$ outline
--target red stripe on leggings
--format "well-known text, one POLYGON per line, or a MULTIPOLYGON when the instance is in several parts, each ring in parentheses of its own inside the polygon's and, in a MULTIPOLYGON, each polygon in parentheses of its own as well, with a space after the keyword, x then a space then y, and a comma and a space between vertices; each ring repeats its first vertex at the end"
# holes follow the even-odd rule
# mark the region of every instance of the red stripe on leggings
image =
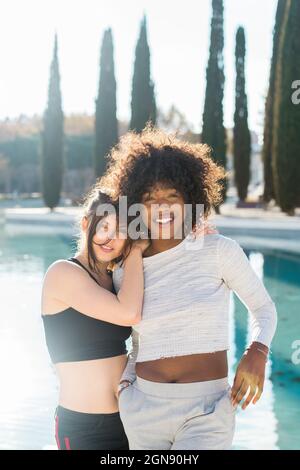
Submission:
POLYGON ((70 443, 70 441, 68 437, 66 437, 64 438, 66 449, 67 450, 71 450, 70 443))
POLYGON ((57 444, 59 450, 61 450, 60 442, 59 441, 58 432, 59 418, 57 415, 55 418, 55 436, 57 444))

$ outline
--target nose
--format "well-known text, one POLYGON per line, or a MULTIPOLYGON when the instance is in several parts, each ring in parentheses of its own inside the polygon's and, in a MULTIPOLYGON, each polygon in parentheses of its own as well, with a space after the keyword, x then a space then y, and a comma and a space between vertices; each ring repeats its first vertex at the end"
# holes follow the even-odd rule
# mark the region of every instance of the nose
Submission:
POLYGON ((104 243, 112 248, 113 240, 115 236, 115 231, 111 231, 113 232, 108 233, 105 239, 104 243))
POLYGON ((154 200, 154 204, 157 205, 161 206, 165 206, 165 208, 169 208, 170 206, 170 204, 168 200, 164 198, 158 198, 154 200))
POLYGON ((156 207, 154 211, 153 209, 151 213, 154 218, 168 217, 172 216, 173 211, 171 211, 171 208, 169 204, 164 204, 162 208, 161 206, 163 205, 161 203, 160 207, 157 208, 156 207))

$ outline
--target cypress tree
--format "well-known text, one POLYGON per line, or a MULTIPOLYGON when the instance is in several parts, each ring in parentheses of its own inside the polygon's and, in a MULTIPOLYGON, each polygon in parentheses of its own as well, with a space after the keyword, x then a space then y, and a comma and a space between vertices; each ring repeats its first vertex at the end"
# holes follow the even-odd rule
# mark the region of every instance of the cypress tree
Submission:
POLYGON ((155 126, 156 122, 156 104, 154 90, 154 84, 151 79, 150 68, 150 51, 147 38, 146 18, 144 15, 141 25, 139 38, 136 46, 134 68, 132 86, 131 109, 131 118, 129 128, 138 132, 142 131, 148 121, 151 121, 155 126))
POLYGON ((42 193, 45 205, 52 210, 58 205, 62 186, 63 172, 64 138, 64 118, 62 108, 62 103, 60 87, 60 77, 58 59, 58 52, 57 35, 55 35, 54 49, 50 72, 50 76, 48 92, 48 100, 47 107, 44 113, 43 120, 43 130, 41 134, 41 158, 42 180, 42 193))
MULTIPOLYGON (((215 161, 226 169, 226 135, 223 120, 223 108, 224 86, 225 79, 224 72, 224 60, 223 56, 224 42, 224 17, 223 0, 212 0, 212 16, 211 25, 210 48, 208 63, 206 73, 206 89, 203 119, 203 124, 201 141, 209 145, 212 149, 213 153, 212 155, 215 161)), ((226 197, 227 183, 226 178, 223 182, 223 200, 226 197)), ((217 212, 219 212, 218 208, 216 207, 217 212)))
POLYGON ((239 27, 236 34, 235 65, 236 63, 236 88, 234 122, 233 143, 234 166, 235 182, 239 199, 243 201, 246 200, 250 176, 251 135, 248 126, 248 115, 247 96, 245 90, 245 53, 246 53, 244 28, 239 27))
POLYGON ((295 80, 299 79, 300 75, 300 4, 299 0, 288 0, 285 11, 279 46, 279 55, 276 70, 275 93, 274 118, 273 157, 272 163, 274 178, 274 187, 276 195, 276 199, 281 209, 290 215, 294 215, 295 209, 300 203, 300 105, 295 103, 292 99, 294 91, 292 87, 295 80))
POLYGON ((276 65, 278 61, 279 41, 284 15, 284 11, 288 0, 278 0, 273 39, 273 49, 268 92, 265 105, 264 139, 262 155, 264 168, 264 188, 263 199, 266 203, 275 198, 272 168, 272 155, 273 133, 273 126, 275 91, 275 79, 276 65))
POLYGON ((109 151, 118 141, 118 124, 116 112, 116 83, 114 67, 113 50, 113 42, 111 29, 107 29, 104 33, 101 50, 100 67, 100 75, 98 93, 96 101, 95 124, 95 135, 94 166, 96 177, 101 177, 106 168, 106 162, 105 158, 109 151))

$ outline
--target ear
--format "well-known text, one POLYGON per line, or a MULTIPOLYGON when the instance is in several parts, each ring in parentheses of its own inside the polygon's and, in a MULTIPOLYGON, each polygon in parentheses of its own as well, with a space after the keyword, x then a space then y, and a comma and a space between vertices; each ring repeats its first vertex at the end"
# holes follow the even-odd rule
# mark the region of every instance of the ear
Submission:
POLYGON ((86 216, 83 216, 81 222, 81 228, 83 232, 86 232, 88 227, 88 220, 86 216))

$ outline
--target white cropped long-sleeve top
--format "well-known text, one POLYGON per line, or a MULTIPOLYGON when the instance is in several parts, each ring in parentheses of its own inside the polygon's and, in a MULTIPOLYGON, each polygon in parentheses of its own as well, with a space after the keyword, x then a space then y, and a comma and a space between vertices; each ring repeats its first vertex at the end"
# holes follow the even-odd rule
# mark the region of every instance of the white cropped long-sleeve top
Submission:
MULTIPOLYGON (((234 291, 249 311, 251 322, 251 342, 258 341, 270 347, 277 325, 277 314, 275 305, 262 282, 252 267, 244 251, 236 241, 220 234, 210 234, 193 239, 189 237, 184 238, 179 244, 168 250, 143 259, 144 273, 144 299, 141 323, 132 326, 132 346, 126 367, 120 380, 128 380, 132 382, 135 378, 135 363, 162 358, 220 351, 229 349, 229 312, 230 290, 234 291)), ((113 272, 113 282, 117 293, 120 288, 124 269, 119 266, 113 272)))

